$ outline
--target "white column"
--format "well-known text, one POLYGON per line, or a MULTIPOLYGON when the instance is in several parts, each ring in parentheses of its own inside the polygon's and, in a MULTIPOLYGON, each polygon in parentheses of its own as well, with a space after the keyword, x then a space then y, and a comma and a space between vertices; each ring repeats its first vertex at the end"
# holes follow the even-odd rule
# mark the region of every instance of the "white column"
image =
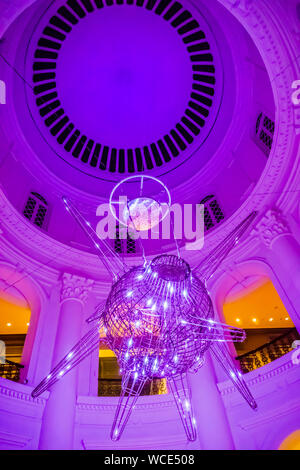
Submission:
MULTIPOLYGON (((65 449, 69 450, 73 449, 73 442, 77 396, 77 379, 78 371, 76 367, 51 388, 49 397, 46 404, 44 412, 41 430, 39 448, 42 449, 60 450, 65 449)), ((85 303, 94 282, 71 274, 65 273, 62 279, 60 312, 52 363, 53 368, 78 341, 81 337, 85 303)))
POLYGON ((226 413, 225 407, 220 393, 217 387, 217 379, 215 373, 213 364, 209 353, 205 353, 205 362, 201 369, 195 374, 189 373, 189 381, 191 389, 191 399, 197 425, 197 431, 200 449, 205 450, 231 450, 235 449, 230 427, 226 413))
POLYGON ((259 223, 253 233, 259 237, 266 247, 265 258, 272 268, 279 282, 286 293, 290 303, 294 307, 288 312, 296 328, 300 333, 300 245, 294 237, 287 222, 279 210, 269 210, 259 223))

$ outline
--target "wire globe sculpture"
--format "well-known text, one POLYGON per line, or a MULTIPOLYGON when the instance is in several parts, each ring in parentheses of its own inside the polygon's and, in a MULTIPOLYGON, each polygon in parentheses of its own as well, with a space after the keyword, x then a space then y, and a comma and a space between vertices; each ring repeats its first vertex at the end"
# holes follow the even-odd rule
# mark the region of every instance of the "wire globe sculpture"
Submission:
POLYGON ((197 276, 192 274, 190 267, 183 259, 173 255, 162 255, 155 258, 148 267, 141 266, 132 268, 129 272, 123 275, 113 286, 107 300, 104 319, 108 343, 117 356, 121 370, 133 372, 136 378, 140 375, 149 379, 175 376, 201 363, 203 354, 209 347, 214 314, 211 300, 204 285, 197 276), (203 335, 207 331, 207 338, 203 335))

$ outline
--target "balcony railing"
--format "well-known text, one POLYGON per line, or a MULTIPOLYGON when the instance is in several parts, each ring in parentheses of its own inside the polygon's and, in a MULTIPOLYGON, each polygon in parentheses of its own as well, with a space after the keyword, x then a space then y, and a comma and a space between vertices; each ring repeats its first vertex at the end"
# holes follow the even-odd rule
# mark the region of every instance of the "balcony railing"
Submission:
POLYGON ((20 378, 20 371, 25 367, 19 363, 15 363, 11 361, 7 360, 6 359, 5 363, 0 363, 0 377, 17 382, 19 382, 20 378))
POLYGON ((269 363, 270 363, 286 354, 292 350, 292 345, 294 341, 299 339, 300 337, 295 327, 287 333, 277 338, 270 342, 265 344, 260 347, 245 354, 241 355, 236 358, 240 362, 241 368, 244 373, 248 373, 269 363))
MULTIPOLYGON (((98 384, 98 396, 120 396, 121 392, 121 379, 99 379, 98 384)), ((166 379, 157 379, 146 383, 140 395, 152 395, 163 394, 167 393, 166 379)))

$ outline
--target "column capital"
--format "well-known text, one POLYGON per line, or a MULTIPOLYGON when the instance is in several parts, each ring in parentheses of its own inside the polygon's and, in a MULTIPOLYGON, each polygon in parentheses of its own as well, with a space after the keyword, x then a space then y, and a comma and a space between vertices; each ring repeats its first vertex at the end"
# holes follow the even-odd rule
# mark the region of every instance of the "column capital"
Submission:
POLYGON ((258 223, 252 233, 254 236, 258 236, 260 239, 268 248, 272 248, 272 245, 275 240, 282 235, 291 234, 291 231, 289 227, 288 223, 282 214, 278 209, 269 209, 266 213, 258 223))
POLYGON ((85 303, 88 297, 89 293, 92 289, 94 284, 93 280, 85 278, 75 275, 68 273, 63 273, 61 281, 61 288, 60 297, 61 303, 67 300, 71 300, 71 299, 80 301, 83 303, 85 303))

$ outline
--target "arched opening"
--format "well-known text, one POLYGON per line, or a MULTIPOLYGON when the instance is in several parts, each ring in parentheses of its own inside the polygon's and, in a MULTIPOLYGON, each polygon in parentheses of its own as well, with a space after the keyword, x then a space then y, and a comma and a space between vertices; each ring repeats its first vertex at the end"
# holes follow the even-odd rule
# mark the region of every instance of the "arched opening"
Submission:
POLYGON ((279 450, 300 450, 300 430, 296 430, 284 439, 282 443, 280 445, 278 449, 279 450))

